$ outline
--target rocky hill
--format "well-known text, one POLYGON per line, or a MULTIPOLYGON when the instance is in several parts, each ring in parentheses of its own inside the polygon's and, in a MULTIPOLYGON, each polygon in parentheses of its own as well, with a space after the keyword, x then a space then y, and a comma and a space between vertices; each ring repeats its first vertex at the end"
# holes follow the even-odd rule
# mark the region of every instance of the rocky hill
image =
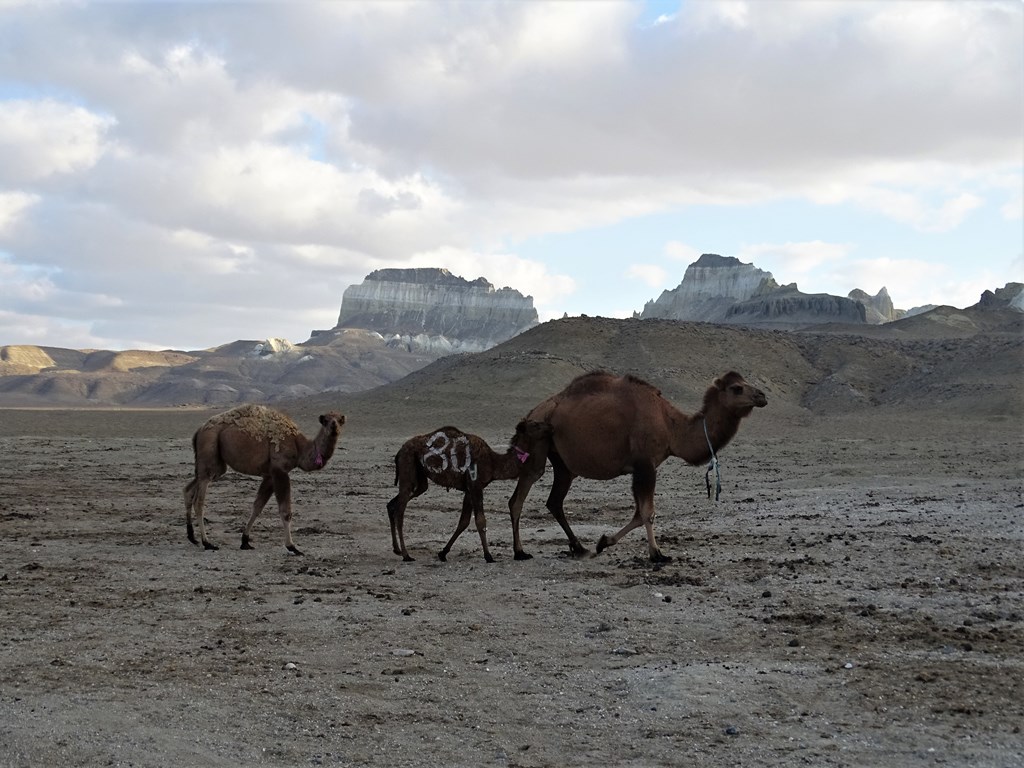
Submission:
POLYGON ((807 294, 800 292, 796 284, 779 285, 771 273, 742 262, 734 257, 725 257, 715 254, 703 254, 698 260, 687 267, 682 283, 675 289, 664 291, 658 299, 647 303, 639 317, 643 319, 668 319, 720 323, 789 330, 825 323, 876 324, 893 321, 905 315, 904 311, 895 309, 885 287, 874 297, 856 288, 845 298, 826 294, 807 294))
POLYGON ((242 402, 270 402, 325 391, 341 392, 362 391, 393 381, 435 360, 439 355, 413 351, 401 345, 389 345, 381 334, 353 328, 295 345, 280 339, 237 341, 206 350, 186 351, 80 351, 51 347, 17 346, 0 347, 0 406, 170 406, 192 404, 226 405, 242 402))
MULTIPOLYGON (((773 418, 797 424, 814 415, 868 415, 874 411, 909 413, 949 410, 969 419, 1022 419, 1024 408, 1024 314, 1010 310, 957 310, 948 307, 881 326, 840 326, 797 332, 675 321, 578 317, 546 322, 490 350, 478 354, 447 356, 383 388, 338 397, 327 394, 306 398, 288 406, 311 415, 339 407, 352 416, 351 427, 358 431, 381 428, 425 431, 447 421, 458 424, 499 423, 511 425, 541 399, 560 390, 576 375, 597 368, 641 376, 686 410, 696 408, 706 387, 717 376, 733 368, 768 393, 773 418)), ((878 423, 878 439, 885 442, 885 420, 878 423)))
POLYGON ((344 292, 337 325, 333 331, 314 331, 314 338, 345 329, 358 328, 378 332, 394 344, 401 344, 412 350, 446 353, 480 351, 491 347, 537 324, 539 318, 532 299, 509 287, 497 289, 483 277, 470 281, 455 275, 446 269, 422 268, 418 269, 384 269, 369 273, 362 283, 349 286, 344 292))

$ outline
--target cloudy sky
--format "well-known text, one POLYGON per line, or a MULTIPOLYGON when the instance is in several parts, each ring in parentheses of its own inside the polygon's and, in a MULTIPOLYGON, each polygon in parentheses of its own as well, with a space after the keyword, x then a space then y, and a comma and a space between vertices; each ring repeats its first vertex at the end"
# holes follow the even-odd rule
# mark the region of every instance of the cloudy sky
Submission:
POLYGON ((460 2, 59 3, 0 0, 0 343, 92 348, 205 348, 241 338, 306 340, 311 330, 334 327, 344 289, 378 267, 435 266, 531 294, 543 320, 573 314, 627 316, 681 281, 686 266, 706 251, 740 258, 809 293, 888 290, 897 307, 975 304, 981 291, 1024 279, 1022 200, 1024 139, 1024 5, 1019 2, 720 1, 460 2))

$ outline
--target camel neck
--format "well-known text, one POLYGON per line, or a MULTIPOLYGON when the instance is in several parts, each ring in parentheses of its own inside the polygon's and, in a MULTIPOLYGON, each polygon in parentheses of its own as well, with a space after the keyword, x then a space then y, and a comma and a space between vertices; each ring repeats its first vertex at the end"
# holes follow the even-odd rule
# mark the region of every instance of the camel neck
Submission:
POLYGON ((693 465, 703 464, 713 459, 718 451, 727 444, 735 433, 735 428, 730 430, 728 424, 724 424, 715 419, 713 414, 707 414, 703 410, 691 415, 679 414, 673 431, 672 454, 693 465))
POLYGON ((735 435, 739 426, 739 420, 728 418, 724 419, 720 418, 722 414, 718 412, 709 413, 702 412, 698 414, 701 420, 700 427, 705 437, 706 446, 712 455, 707 458, 712 458, 715 451, 719 450, 727 445, 735 435))
POLYGON ((323 467, 333 454, 334 446, 327 431, 322 429, 311 442, 308 448, 308 462, 312 469, 319 469, 323 467))

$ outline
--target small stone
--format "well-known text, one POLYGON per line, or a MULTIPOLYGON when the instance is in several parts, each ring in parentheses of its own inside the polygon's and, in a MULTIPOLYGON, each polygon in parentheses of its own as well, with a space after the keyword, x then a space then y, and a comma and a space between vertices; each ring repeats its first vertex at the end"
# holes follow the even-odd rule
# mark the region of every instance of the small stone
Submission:
POLYGON ((724 734, 732 736, 738 735, 739 731, 736 726, 731 725, 724 728, 724 734))
POLYGON ((673 598, 669 595, 665 595, 662 600, 666 603, 671 603, 673 598))
POLYGON ((766 590, 762 592, 762 598, 770 598, 772 597, 772 593, 770 590, 766 590))
POLYGON ((411 649, 404 649, 401 648, 397 649, 393 649, 392 654, 393 655, 401 657, 410 657, 415 655, 415 651, 411 649))
POLYGON ((289 662, 284 665, 284 669, 287 670, 292 671, 297 669, 298 668, 297 664, 296 664, 292 662, 289 662))
POLYGON ((844 665, 844 669, 848 670, 853 668, 854 664, 851 662, 846 662, 844 665))
POLYGON ((799 647, 800 644, 798 639, 797 638, 793 638, 788 642, 788 646, 791 647, 799 647))
POLYGON ((637 651, 633 649, 626 647, 620 647, 613 649, 612 653, 616 655, 625 656, 629 656, 636 655, 637 651))

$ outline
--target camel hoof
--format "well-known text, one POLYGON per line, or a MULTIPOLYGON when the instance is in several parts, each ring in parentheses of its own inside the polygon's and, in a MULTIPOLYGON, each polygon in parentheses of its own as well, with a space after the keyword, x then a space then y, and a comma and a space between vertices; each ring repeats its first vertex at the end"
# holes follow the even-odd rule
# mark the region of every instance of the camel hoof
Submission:
POLYGON ((406 554, 404 555, 403 556, 403 561, 408 562, 412 562, 416 559, 407 554, 406 554))
POLYGON ((437 556, 440 561, 445 562, 446 562, 447 553, 443 551, 439 551, 437 556))
POLYGON ((658 563, 668 563, 674 560, 672 556, 665 555, 659 551, 658 552, 650 554, 650 558, 651 562, 658 563))
POLYGON ((240 547, 241 550, 253 550, 254 548, 249 542, 248 540, 243 540, 240 547))
POLYGON ((613 544, 613 543, 607 535, 602 535, 598 541, 596 545, 596 552, 599 553, 605 549, 613 544))
POLYGON ((488 563, 494 563, 496 562, 494 557, 488 554, 489 555, 485 555, 485 561, 488 563))
POLYGON ((291 546, 287 546, 287 550, 293 554, 298 556, 302 556, 305 554, 293 545, 291 546))
POLYGON ((523 551, 521 552, 516 552, 514 555, 514 560, 523 561, 532 559, 534 556, 523 551))
POLYGON ((203 542, 203 546, 204 550, 217 551, 219 547, 209 542, 203 542))

